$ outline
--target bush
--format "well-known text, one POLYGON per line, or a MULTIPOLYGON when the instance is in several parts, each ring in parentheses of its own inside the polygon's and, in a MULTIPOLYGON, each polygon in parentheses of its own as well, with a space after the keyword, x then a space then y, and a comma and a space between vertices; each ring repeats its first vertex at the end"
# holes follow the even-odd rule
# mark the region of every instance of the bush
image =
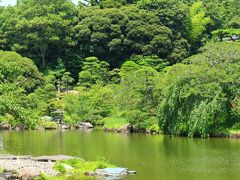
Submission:
POLYGON ((155 124, 149 127, 149 130, 152 134, 152 132, 159 133, 160 133, 160 129, 158 125, 159 124, 155 124))
POLYGON ((99 125, 103 124, 103 123, 102 119, 109 116, 111 112, 113 105, 112 98, 113 100, 113 91, 111 87, 99 85, 95 85, 90 89, 82 88, 78 88, 79 90, 79 94, 77 95, 73 95, 71 94, 67 95, 63 98, 64 102, 64 107, 65 115, 67 118, 66 120, 72 124, 75 124, 80 121, 83 122, 90 122, 95 125, 99 125))
POLYGON ((131 110, 126 112, 126 117, 129 123, 133 125, 135 125, 136 128, 140 128, 141 130, 141 128, 146 129, 148 126, 149 125, 147 113, 143 112, 139 110, 131 110))
POLYGON ((54 129, 58 128, 57 127, 57 126, 56 122, 52 121, 44 120, 40 120, 40 123, 39 121, 38 126, 47 130, 54 129))

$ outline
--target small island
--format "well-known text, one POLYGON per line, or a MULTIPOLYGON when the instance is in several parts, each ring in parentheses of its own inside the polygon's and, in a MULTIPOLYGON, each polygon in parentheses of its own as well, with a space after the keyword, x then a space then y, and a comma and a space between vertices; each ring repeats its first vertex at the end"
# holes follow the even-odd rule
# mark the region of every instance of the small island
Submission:
POLYGON ((66 177, 70 178, 72 176, 78 177, 80 178, 85 176, 92 177, 98 177, 100 178, 111 177, 111 179, 117 179, 122 178, 126 176, 136 174, 136 171, 132 171, 125 168, 121 168, 111 164, 107 161, 102 158, 95 161, 86 161, 81 158, 63 155, 47 156, 41 156, 37 157, 27 156, 2 155, 0 156, 0 178, 7 179, 23 180, 42 179, 50 180, 51 179, 60 178, 65 179, 66 177))

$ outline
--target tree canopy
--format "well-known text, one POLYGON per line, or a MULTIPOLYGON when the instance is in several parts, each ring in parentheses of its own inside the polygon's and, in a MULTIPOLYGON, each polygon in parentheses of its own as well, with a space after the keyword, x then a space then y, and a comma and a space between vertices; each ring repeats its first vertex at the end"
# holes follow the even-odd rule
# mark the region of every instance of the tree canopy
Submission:
POLYGON ((84 121, 99 125, 111 124, 124 125, 128 123, 136 130, 152 132, 161 132, 171 135, 181 135, 206 137, 227 134, 230 129, 240 129, 239 115, 240 111, 239 105, 240 49, 239 43, 240 35, 239 16, 240 18, 239 0, 120 0, 85 0, 76 5, 69 0, 19 0, 16 6, 0 7, 0 121, 13 126, 23 126, 29 129, 56 128, 56 123, 45 119, 59 119, 59 111, 64 122, 72 126, 84 121))

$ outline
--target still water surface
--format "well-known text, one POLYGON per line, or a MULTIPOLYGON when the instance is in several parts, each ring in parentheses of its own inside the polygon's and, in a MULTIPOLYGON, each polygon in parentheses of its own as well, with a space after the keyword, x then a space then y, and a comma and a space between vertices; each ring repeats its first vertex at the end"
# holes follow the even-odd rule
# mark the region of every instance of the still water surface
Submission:
POLYGON ((98 157, 104 157, 119 166, 126 167, 137 171, 137 175, 128 177, 127 180, 209 180, 234 180, 240 179, 240 140, 230 139, 192 139, 176 137, 158 136, 153 136, 142 134, 132 134, 128 135, 124 134, 106 133, 96 130, 92 132, 74 131, 67 131, 63 132, 57 131, 47 131, 43 132, 33 131, 16 132, 0 131, 0 137, 3 141, 3 148, 0 149, 0 153, 20 155, 48 155, 63 154, 82 157, 87 160, 94 160, 98 157))

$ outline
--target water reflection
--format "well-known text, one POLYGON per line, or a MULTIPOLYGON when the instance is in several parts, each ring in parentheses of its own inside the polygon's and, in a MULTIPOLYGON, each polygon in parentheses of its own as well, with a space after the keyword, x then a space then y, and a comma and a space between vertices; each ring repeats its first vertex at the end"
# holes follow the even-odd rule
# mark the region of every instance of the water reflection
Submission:
POLYGON ((126 134, 106 133, 94 130, 93 132, 73 131, 54 131, 36 132, 32 131, 16 132, 0 131, 0 136, 4 141, 4 150, 0 149, 0 153, 19 154, 45 155, 62 154, 78 156, 88 160, 94 160, 98 157, 104 157, 113 163, 123 167, 127 167, 137 171, 137 175, 126 178, 132 180, 158 180, 173 179, 184 180, 189 179, 193 180, 210 179, 222 180, 229 179, 240 179, 240 156, 238 155, 240 151, 240 141, 228 139, 193 139, 162 136, 153 136, 142 134, 126 134))
POLYGON ((4 138, 0 137, 0 150, 3 150, 4 148, 3 139, 4 138))

